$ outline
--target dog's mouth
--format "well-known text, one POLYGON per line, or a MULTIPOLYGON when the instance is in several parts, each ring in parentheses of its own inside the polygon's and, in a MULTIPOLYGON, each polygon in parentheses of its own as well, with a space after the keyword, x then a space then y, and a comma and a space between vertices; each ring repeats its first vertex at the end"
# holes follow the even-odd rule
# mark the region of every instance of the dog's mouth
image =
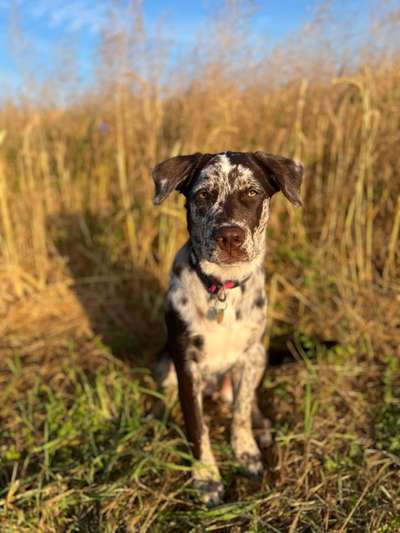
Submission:
POLYGON ((240 263, 248 261, 248 254, 244 250, 240 249, 233 249, 229 251, 223 251, 216 247, 216 262, 220 264, 227 264, 231 265, 233 264, 240 263))
POLYGON ((206 260, 216 264, 227 265, 231 265, 240 264, 249 261, 250 257, 248 252, 244 247, 245 234, 240 235, 240 239, 236 239, 234 235, 226 235, 226 229, 224 234, 215 234, 216 232, 211 236, 205 237, 205 235, 201 236, 197 234, 191 235, 192 244, 198 256, 206 260))

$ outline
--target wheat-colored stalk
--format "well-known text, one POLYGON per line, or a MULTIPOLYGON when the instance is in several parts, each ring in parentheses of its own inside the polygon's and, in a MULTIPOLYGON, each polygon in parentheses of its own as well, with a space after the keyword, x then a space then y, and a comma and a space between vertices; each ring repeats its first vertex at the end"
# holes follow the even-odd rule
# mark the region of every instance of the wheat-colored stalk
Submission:
MULTIPOLYGON (((161 208, 155 209, 151 203, 153 188, 149 170, 157 161, 173 155, 195 151, 244 150, 262 149, 301 159, 305 163, 304 210, 294 210, 279 196, 275 198, 270 225, 274 232, 273 242, 282 242, 294 249, 303 248, 311 250, 343 280, 353 280, 352 290, 384 278, 386 285, 398 276, 398 205, 394 199, 399 193, 395 150, 400 140, 397 128, 400 78, 397 58, 380 63, 366 56, 363 64, 349 75, 331 71, 304 71, 296 61, 297 55, 286 55, 283 48, 264 65, 227 65, 219 47, 206 61, 195 61, 189 78, 183 64, 163 65, 155 59, 154 49, 146 56, 146 36, 139 24, 137 35, 127 38, 123 29, 107 36, 103 58, 106 69, 96 92, 64 108, 39 109, 29 103, 0 110, 0 127, 8 128, 7 151, 3 150, 2 214, 5 245, 1 260, 9 265, 17 264, 43 287, 56 268, 52 252, 52 220, 68 215, 91 216, 96 220, 123 221, 124 232, 118 253, 128 249, 131 263, 151 271, 159 280, 165 280, 175 251, 185 238, 184 202, 173 194, 161 208), (270 65, 285 65, 286 75, 284 83, 270 65), (103 133, 98 128, 103 122, 106 126, 103 133)), ((228 39, 223 46, 238 46, 228 39)), ((164 53, 161 39, 159 58, 164 53)))

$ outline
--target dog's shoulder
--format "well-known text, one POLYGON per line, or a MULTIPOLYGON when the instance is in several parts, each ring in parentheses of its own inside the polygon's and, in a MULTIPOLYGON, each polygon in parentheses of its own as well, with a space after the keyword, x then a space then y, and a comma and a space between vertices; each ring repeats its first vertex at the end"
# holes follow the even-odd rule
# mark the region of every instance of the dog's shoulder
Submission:
POLYGON ((170 276, 170 281, 173 277, 180 279, 181 275, 184 270, 188 270, 190 267, 190 249, 189 242, 186 242, 178 251, 175 256, 172 266, 170 276))
POLYGON ((206 293, 197 275, 190 262, 190 246, 188 241, 176 254, 170 273, 169 284, 166 296, 166 303, 167 309, 172 309, 176 312, 189 323, 196 319, 196 314, 199 307, 206 305, 206 293))

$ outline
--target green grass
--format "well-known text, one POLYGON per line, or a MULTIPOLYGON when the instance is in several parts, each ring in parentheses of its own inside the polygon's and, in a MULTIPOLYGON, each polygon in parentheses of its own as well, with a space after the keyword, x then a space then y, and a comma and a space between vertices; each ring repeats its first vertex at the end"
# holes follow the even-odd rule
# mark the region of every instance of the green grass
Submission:
POLYGON ((7 381, 0 391, 2 426, 0 441, 0 531, 94 531, 164 531, 337 531, 345 524, 345 531, 396 532, 399 525, 399 464, 398 429, 399 401, 394 362, 383 370, 380 392, 391 390, 382 406, 369 413, 362 369, 350 358, 340 364, 330 363, 326 353, 317 362, 297 363, 270 371, 259 393, 273 408, 275 443, 267 458, 268 472, 260 485, 241 477, 227 442, 228 417, 213 406, 213 442, 226 486, 226 504, 210 510, 197 503, 190 489, 190 458, 181 429, 180 411, 175 401, 167 401, 157 392, 147 371, 132 370, 103 351, 96 369, 80 369, 78 352, 66 350, 52 376, 41 376, 38 367, 24 366, 17 356, 7 359, 7 381), (354 385, 352 392, 342 387, 350 379, 354 385))
POLYGON ((400 512, 400 373, 399 360, 394 350, 396 329, 383 328, 391 334, 391 345, 367 345, 368 334, 356 334, 371 323, 379 334, 384 306, 359 305, 354 311, 370 319, 358 322, 353 310, 336 320, 339 304, 346 301, 324 265, 304 251, 282 257, 272 254, 268 271, 282 273, 277 283, 278 298, 270 297, 270 312, 274 317, 271 330, 271 352, 290 353, 297 361, 269 369, 259 391, 260 406, 273 422, 274 445, 264 453, 266 472, 260 484, 242 477, 229 445, 230 412, 211 402, 205 411, 210 415, 212 442, 225 485, 225 504, 210 510, 197 502, 190 486, 191 457, 184 438, 180 407, 174 397, 165 398, 157 389, 146 366, 162 341, 162 285, 155 277, 137 268, 131 273, 108 225, 93 228, 87 220, 92 238, 86 243, 72 219, 68 239, 54 239, 63 254, 67 247, 71 274, 67 282, 52 285, 16 302, 0 347, 0 533, 49 532, 202 532, 207 531, 258 532, 335 532, 398 533, 400 512), (307 277, 307 288, 299 284, 303 274, 307 277))
POLYGON ((400 88, 398 10, 389 2, 377 3, 372 33, 366 34, 350 57, 347 38, 339 42, 346 25, 318 9, 313 23, 264 57, 245 53, 255 47, 251 31, 243 31, 241 9, 230 8, 206 21, 207 47, 201 37, 194 47, 205 52, 188 57, 190 63, 171 60, 161 32, 159 41, 140 32, 140 9, 129 18, 116 6, 116 20, 124 19, 123 27, 111 25, 101 44, 96 65, 99 75, 93 88, 80 90, 62 106, 56 104, 62 84, 29 83, 24 96, 1 106, 0 113, 0 533, 49 532, 201 532, 206 531, 316 533, 329 532, 396 533, 400 532, 400 377, 399 354, 400 209, 398 163, 400 88), (270 368, 258 393, 262 409, 273 421, 274 444, 264 455, 266 471, 261 484, 242 477, 229 445, 229 413, 213 404, 208 405, 213 445, 226 487, 225 504, 210 510, 197 503, 190 489, 191 461, 183 434, 179 404, 159 395, 146 367, 164 341, 162 314, 166 280, 175 253, 186 238, 183 196, 174 195, 158 209, 152 207, 151 167, 170 155, 199 151, 213 153, 227 150, 263 150, 301 159, 306 168, 302 194, 304 209, 294 211, 279 193, 272 201, 266 261, 270 352, 298 362, 270 368))

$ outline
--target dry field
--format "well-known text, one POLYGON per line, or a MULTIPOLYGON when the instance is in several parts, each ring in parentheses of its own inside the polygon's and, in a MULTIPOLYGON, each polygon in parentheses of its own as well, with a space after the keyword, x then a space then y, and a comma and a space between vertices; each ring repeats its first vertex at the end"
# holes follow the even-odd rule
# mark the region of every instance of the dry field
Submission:
POLYGON ((192 532, 215 531, 250 532, 353 532, 394 533, 400 531, 400 62, 398 12, 387 12, 375 30, 376 46, 367 42, 343 62, 338 50, 324 42, 324 20, 297 37, 264 56, 250 57, 243 14, 232 41, 220 23, 214 41, 200 39, 202 54, 168 62, 162 40, 150 44, 136 15, 134 38, 123 30, 104 34, 95 86, 62 104, 49 84, 37 96, 3 103, 0 112, 0 531, 5 532, 192 532), (162 296, 173 255, 185 238, 184 202, 176 194, 159 209, 152 206, 151 166, 167 156, 197 151, 252 150, 261 148, 303 160, 306 169, 303 210, 295 210, 278 195, 274 198, 266 262, 269 303, 268 343, 272 362, 259 391, 261 404, 274 423, 274 445, 265 452, 266 472, 261 485, 241 477, 228 444, 229 414, 211 403, 213 441, 226 485, 226 503, 212 510, 195 502, 189 486, 190 457, 184 440, 179 406, 158 391, 147 368, 163 341, 162 296))

